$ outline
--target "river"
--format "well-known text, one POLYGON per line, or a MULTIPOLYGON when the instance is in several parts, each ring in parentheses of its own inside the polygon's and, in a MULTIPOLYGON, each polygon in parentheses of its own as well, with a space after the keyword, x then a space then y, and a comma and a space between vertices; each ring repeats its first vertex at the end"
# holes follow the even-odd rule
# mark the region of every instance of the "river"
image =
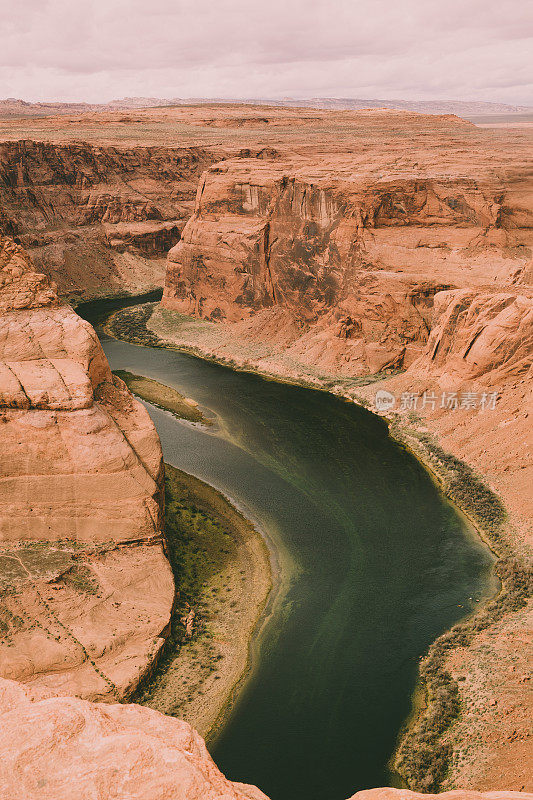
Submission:
POLYGON ((163 410, 147 405, 161 438, 165 460, 223 491, 266 533, 279 571, 275 594, 253 647, 253 668, 210 752, 229 779, 256 784, 274 800, 342 800, 359 789, 390 785, 394 778, 386 767, 403 721, 409 712, 419 659, 432 641, 494 591, 491 554, 413 456, 389 437, 385 422, 368 411, 323 392, 287 385, 230 369, 178 352, 132 345, 103 337, 103 346, 113 369, 123 369, 161 381, 192 398, 218 423, 210 430, 182 422, 163 410))

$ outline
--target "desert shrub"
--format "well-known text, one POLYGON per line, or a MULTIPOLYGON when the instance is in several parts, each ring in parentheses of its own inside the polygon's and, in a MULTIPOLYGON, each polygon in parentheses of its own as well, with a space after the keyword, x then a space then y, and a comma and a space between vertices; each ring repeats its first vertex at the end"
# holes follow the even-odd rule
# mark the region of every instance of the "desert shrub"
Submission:
POLYGON ((111 333, 118 338, 135 343, 156 346, 160 345, 159 339, 154 333, 147 329, 146 324, 153 312, 154 306, 153 302, 145 304, 123 309, 117 312, 110 318, 108 323, 111 333))
POLYGON ((61 580, 66 585, 81 593, 96 595, 99 590, 99 583, 93 571, 88 566, 81 564, 76 564, 63 574, 61 580))
POLYGON ((439 789, 448 772, 453 754, 451 745, 440 740, 460 713, 461 707, 458 684, 444 667, 447 654, 452 648, 469 646, 476 634, 497 622, 506 614, 523 608, 533 593, 533 570, 523 565, 515 558, 503 558, 496 563, 496 572, 502 583, 502 589, 498 596, 474 616, 455 626, 438 638, 430 648, 420 670, 420 680, 426 691, 426 707, 417 721, 407 731, 402 739, 396 755, 396 765, 411 789, 428 792, 439 789))

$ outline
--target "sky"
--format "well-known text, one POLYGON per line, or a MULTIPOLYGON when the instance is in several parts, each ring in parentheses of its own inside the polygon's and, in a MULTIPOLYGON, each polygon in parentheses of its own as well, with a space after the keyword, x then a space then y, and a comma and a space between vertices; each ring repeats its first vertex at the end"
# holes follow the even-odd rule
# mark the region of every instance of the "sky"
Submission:
POLYGON ((102 102, 127 96, 161 97, 280 98, 345 97, 372 99, 445 100, 480 100, 533 106, 533 3, 525 0, 257 0, 0 0, 0 98, 14 97, 32 101, 48 100, 102 102))

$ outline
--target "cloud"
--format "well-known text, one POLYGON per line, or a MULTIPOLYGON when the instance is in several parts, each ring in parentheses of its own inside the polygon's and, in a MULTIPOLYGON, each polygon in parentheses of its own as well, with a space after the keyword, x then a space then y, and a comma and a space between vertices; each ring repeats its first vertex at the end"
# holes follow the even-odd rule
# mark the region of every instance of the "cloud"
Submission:
POLYGON ((0 51, 0 97, 17 96, 38 101, 45 99, 103 101, 126 95, 145 95, 163 97, 233 97, 332 96, 395 99, 477 99, 528 104, 533 103, 531 88, 532 12, 524 0, 447 0, 320 0, 83 0, 27 0, 17 3, 0 0, 2 47, 0 51))

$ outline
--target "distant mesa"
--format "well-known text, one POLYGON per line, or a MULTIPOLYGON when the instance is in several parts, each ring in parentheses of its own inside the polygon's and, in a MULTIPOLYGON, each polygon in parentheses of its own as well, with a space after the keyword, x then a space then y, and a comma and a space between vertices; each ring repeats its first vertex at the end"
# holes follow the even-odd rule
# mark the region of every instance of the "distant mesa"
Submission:
POLYGON ((396 109, 426 114, 454 114, 462 116, 533 113, 533 107, 481 101, 457 101, 435 100, 426 101, 408 100, 389 100, 354 98, 293 98, 275 99, 266 97, 258 98, 176 98, 127 97, 103 103, 67 102, 52 101, 40 102, 30 102, 16 98, 8 98, 0 101, 0 119, 24 117, 37 117, 105 111, 117 111, 177 105, 239 104, 266 105, 278 107, 326 109, 337 110, 359 110, 367 108, 377 108, 396 109))

